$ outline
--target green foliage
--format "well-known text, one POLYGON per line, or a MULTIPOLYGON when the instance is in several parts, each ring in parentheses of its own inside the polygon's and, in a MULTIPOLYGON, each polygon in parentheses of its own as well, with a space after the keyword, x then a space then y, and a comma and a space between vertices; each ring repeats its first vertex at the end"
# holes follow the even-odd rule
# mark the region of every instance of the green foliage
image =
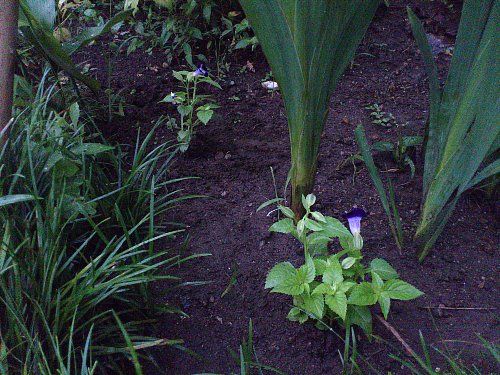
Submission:
POLYGON ((145 15, 145 17, 135 17, 133 25, 135 34, 124 43, 127 48, 127 53, 131 53, 138 48, 145 47, 148 53, 157 48, 161 49, 166 53, 168 63, 176 56, 182 56, 191 67, 195 67, 195 59, 207 62, 206 53, 218 54, 222 40, 226 40, 227 48, 250 35, 249 30, 239 24, 239 15, 237 3, 233 1, 201 0, 187 0, 175 1, 157 0, 154 5, 145 2, 129 1, 125 2, 125 8, 133 8, 137 13, 145 15))
POLYGON ((365 106, 366 109, 371 110, 370 116, 372 119, 372 123, 382 127, 389 128, 395 125, 395 118, 393 114, 383 111, 382 106, 376 103, 365 106))
POLYGON ((445 362, 446 368, 439 367, 431 361, 430 350, 421 332, 419 331, 421 348, 424 355, 422 357, 416 354, 412 355, 415 363, 394 355, 389 356, 399 362, 403 368, 409 370, 413 375, 480 375, 487 373, 481 369, 481 363, 493 365, 496 364, 496 369, 500 364, 500 357, 499 346, 494 343, 490 343, 480 336, 479 338, 482 349, 476 364, 470 367, 463 364, 460 357, 462 353, 461 351, 457 354, 453 354, 448 350, 441 350, 435 347, 431 347, 445 362))
MULTIPOLYGON (((0 206, 0 324, 1 339, 0 366, 2 373, 51 374, 96 374, 123 371, 122 366, 133 363, 137 373, 141 372, 142 350, 157 345, 179 345, 183 341, 149 337, 145 330, 154 320, 155 314, 178 311, 171 306, 152 305, 147 285, 158 280, 172 280, 175 287, 180 281, 170 272, 187 260, 173 255, 163 245, 161 251, 155 251, 154 244, 159 239, 167 240, 180 232, 177 228, 165 225, 160 218, 165 211, 176 206, 184 197, 168 187, 176 180, 168 180, 167 169, 173 153, 167 144, 150 148, 152 132, 136 146, 131 165, 127 165, 120 149, 108 146, 98 135, 89 131, 92 127, 76 103, 62 111, 51 107, 57 96, 54 85, 47 85, 45 75, 32 97, 26 97, 20 101, 31 105, 15 112, 15 120, 10 126, 8 138, 0 150, 0 197, 9 204, 0 206), (160 191, 163 198, 155 198, 160 191)), ((16 95, 29 95, 29 91, 16 88, 16 95)))
MULTIPOLYGON (((80 81, 96 92, 100 87, 99 83, 94 79, 82 73, 78 67, 72 62, 71 55, 83 46, 87 45, 102 35, 110 31, 113 26, 125 20, 130 14, 130 12, 122 12, 113 17, 106 23, 86 29, 73 39, 63 44, 56 38, 57 33, 55 33, 57 14, 55 0, 20 0, 20 15, 19 28, 24 36, 50 63, 57 70, 63 70, 73 79, 80 81)), ((61 31, 59 31, 59 39, 61 38, 61 31)))
POLYGON ((167 123, 170 129, 177 129, 177 140, 179 143, 179 148, 181 152, 186 152, 198 126, 202 124, 207 125, 213 117, 215 109, 219 108, 210 94, 199 94, 200 85, 204 84, 212 86, 218 89, 221 89, 220 85, 207 75, 199 74, 197 72, 179 71, 174 71, 173 76, 180 82, 182 90, 168 95, 160 102, 174 104, 179 116, 179 121, 174 117, 170 117, 167 123))
POLYGON ((235 49, 244 49, 250 47, 253 52, 259 44, 257 37, 253 33, 253 31, 249 23, 247 17, 240 22, 233 26, 234 37, 233 42, 235 49))
POLYGON ((376 167, 371 152, 370 145, 369 145, 362 125, 359 125, 355 131, 356 140, 361 153, 362 158, 367 168, 378 194, 387 217, 389 221, 389 225, 397 246, 401 251, 404 241, 402 226, 396 203, 394 190, 391 181, 389 180, 387 195, 384 185, 376 167))
POLYGON ((244 375, 256 374, 260 375, 264 375, 264 373, 274 373, 284 375, 284 373, 272 367, 262 364, 259 359, 254 344, 254 330, 252 321, 250 318, 248 329, 248 337, 242 341, 237 354, 235 351, 230 350, 231 355, 239 365, 240 369, 239 374, 244 375))
POLYGON ((424 59, 429 77, 430 95, 430 109, 426 143, 423 185, 423 203, 420 221, 415 236, 423 246, 418 259, 424 259, 442 231, 462 193, 487 178, 499 173, 500 167, 497 156, 497 151, 500 144, 499 103, 499 86, 500 68, 496 61, 499 47, 497 26, 500 21, 500 3, 495 0, 467 0, 464 4, 453 56, 447 79, 443 88, 440 87, 436 66, 423 28, 414 13, 408 8, 408 14, 415 38, 424 59))
POLYGON ((288 217, 279 221, 271 226, 270 231, 292 234, 304 245, 305 263, 297 269, 289 262, 278 263, 269 272, 266 279, 265 287, 273 292, 293 296, 293 306, 288 315, 289 320, 303 323, 311 319, 316 320, 319 328, 334 321, 338 322, 349 331, 352 324, 362 328, 367 334, 371 334, 372 320, 369 307, 378 304, 387 320, 390 308, 391 300, 412 300, 424 294, 408 283, 400 279, 398 274, 388 262, 379 258, 372 260, 369 266, 363 265, 361 248, 355 246, 353 235, 339 220, 311 210, 316 198, 311 194, 301 199, 307 214, 295 225, 291 219, 294 214, 288 207, 280 206, 281 211, 288 217), (342 249, 329 255, 328 244, 337 238, 342 249))
POLYGON ((274 0, 267 1, 239 0, 256 34, 281 90, 285 104, 288 120, 291 144, 291 157, 292 207, 298 220, 302 215, 301 197, 312 190, 317 163, 317 158, 321 135, 327 116, 330 96, 344 71, 353 57, 356 48, 363 36, 379 4, 378 0, 355 2, 344 0, 327 1, 323 0, 294 1, 274 0))
POLYGON ((415 173, 415 165, 410 155, 415 152, 415 148, 423 144, 423 137, 419 136, 399 136, 396 142, 380 141, 373 144, 371 148, 374 151, 384 153, 390 153, 399 170, 403 170, 405 167, 409 167, 411 172, 411 178, 413 178, 415 173))

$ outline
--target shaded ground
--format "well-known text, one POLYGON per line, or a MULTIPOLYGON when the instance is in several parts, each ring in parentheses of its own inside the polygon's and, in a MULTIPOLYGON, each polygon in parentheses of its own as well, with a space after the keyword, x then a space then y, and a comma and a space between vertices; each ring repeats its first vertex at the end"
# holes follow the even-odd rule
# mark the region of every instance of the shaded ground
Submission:
MULTIPOLYGON (((249 319, 254 321, 257 353, 263 363, 274 366, 289 374, 338 374, 341 367, 338 351, 343 343, 333 335, 318 331, 311 325, 300 325, 286 320, 290 300, 287 296, 271 295, 263 289, 266 272, 277 262, 289 260, 297 264, 303 259, 298 242, 281 235, 271 235, 267 230, 275 218, 255 210, 261 203, 275 196, 270 167, 275 171, 280 192, 289 167, 289 144, 286 120, 280 94, 268 94, 259 83, 269 69, 260 55, 238 56, 228 77, 222 82, 224 90, 216 94, 221 105, 216 120, 200 130, 190 149, 177 163, 173 176, 198 176, 202 179, 184 183, 183 187, 191 193, 210 195, 211 199, 192 201, 175 212, 173 219, 187 224, 191 240, 188 252, 213 254, 180 270, 186 280, 212 280, 207 286, 184 289, 161 301, 178 304, 190 318, 167 317, 157 328, 157 336, 168 338, 184 338, 186 347, 204 357, 202 361, 171 348, 156 350, 157 360, 166 373, 179 375, 206 372, 228 373, 236 367, 226 348, 236 349, 246 333, 249 319), (236 269, 239 275, 236 286, 222 299, 222 294, 236 269), (256 72, 238 73, 248 58, 255 65, 256 72)), ((363 226, 366 258, 384 257, 399 271, 402 277, 427 294, 413 303, 393 303, 389 321, 414 349, 418 349, 418 334, 421 330, 428 342, 444 348, 472 350, 470 357, 477 361, 477 334, 497 341, 498 321, 495 310, 427 310, 427 306, 500 308, 497 293, 498 206, 482 192, 472 191, 463 197, 434 251, 423 264, 417 263, 410 239, 419 213, 422 159, 416 154, 417 174, 412 180, 408 171, 390 174, 395 181, 408 243, 400 255, 391 236, 384 213, 366 171, 359 165, 360 172, 354 176, 352 163, 337 171, 337 165, 357 150, 352 132, 357 124, 364 123, 371 141, 397 138, 398 134, 422 134, 427 108, 427 80, 406 19, 405 1, 391 1, 391 8, 379 11, 361 46, 352 68, 347 70, 331 102, 331 110, 322 140, 315 192, 322 212, 337 217, 355 204, 365 207, 370 214, 363 226), (387 129, 371 124, 366 104, 381 103, 385 110, 393 113, 399 126, 387 129)), ((172 67, 164 66, 162 54, 136 54, 118 59, 112 85, 116 89, 136 90, 127 100, 136 107, 127 109, 125 121, 102 126, 104 133, 116 140, 130 142, 136 135, 129 130, 137 124, 145 129, 169 108, 156 102, 175 88, 171 76, 172 67)), ((446 47, 451 45, 457 29, 458 4, 451 9, 439 2, 413 2, 419 16, 425 18, 427 30, 441 41, 439 60, 444 66, 447 62, 446 47)), ((400 346, 380 323, 375 322, 374 333, 381 338, 370 343, 360 334, 358 340, 360 353, 381 373, 405 374, 387 354, 399 352, 400 346)), ((103 55, 95 55, 100 75, 104 76, 106 67, 103 55)), ((158 130, 158 139, 171 137, 168 129, 158 130)), ((378 158, 384 170, 391 167, 390 161, 378 158)))

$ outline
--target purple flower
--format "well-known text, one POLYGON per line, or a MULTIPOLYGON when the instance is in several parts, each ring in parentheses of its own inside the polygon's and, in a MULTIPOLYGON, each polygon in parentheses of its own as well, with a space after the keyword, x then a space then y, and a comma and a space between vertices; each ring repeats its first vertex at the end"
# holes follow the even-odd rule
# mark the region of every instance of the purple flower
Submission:
POLYGON ((361 220, 367 215, 365 211, 364 210, 360 208, 354 207, 351 211, 344 214, 343 217, 348 220, 350 230, 353 235, 358 235, 360 234, 361 226, 361 220))
POLYGON ((208 77, 208 71, 205 70, 203 64, 200 64, 196 71, 193 72, 193 76, 201 76, 208 77))

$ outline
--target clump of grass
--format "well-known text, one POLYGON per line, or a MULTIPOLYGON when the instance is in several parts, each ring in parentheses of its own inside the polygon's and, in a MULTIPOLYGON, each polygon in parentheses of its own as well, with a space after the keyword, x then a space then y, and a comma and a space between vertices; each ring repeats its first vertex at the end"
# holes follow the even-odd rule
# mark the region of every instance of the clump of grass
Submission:
MULTIPOLYGON (((423 353, 423 357, 416 354, 413 355, 413 361, 407 360, 391 354, 390 357, 396 360, 405 368, 415 375, 480 375, 485 374, 484 369, 480 368, 479 364, 465 365, 460 358, 460 353, 454 355, 447 350, 443 351, 433 347, 432 349, 436 352, 444 363, 445 368, 441 368, 431 361, 431 351, 421 332, 419 331, 421 348, 423 353)), ((490 342, 478 335, 482 349, 481 355, 486 359, 484 363, 489 363, 491 367, 496 369, 495 374, 500 368, 500 355, 498 345, 490 342)))
POLYGON ((4 202, 0 206, 0 338, 0 373, 53 374, 101 374, 119 371, 132 363, 136 373, 140 373, 144 349, 154 346, 182 344, 179 339, 150 337, 146 329, 154 320, 155 314, 176 309, 167 306, 157 307, 151 303, 148 284, 158 280, 171 280, 175 286, 179 279, 168 272, 193 257, 181 258, 163 247, 159 250, 154 248, 155 242, 176 236, 182 229, 161 224, 160 215, 190 196, 182 196, 180 191, 169 189, 174 180, 168 180, 168 169, 173 153, 168 144, 151 147, 152 132, 141 142, 137 142, 130 165, 126 164, 123 152, 102 142, 98 134, 89 133, 89 126, 76 103, 61 112, 52 109, 50 103, 57 94, 55 86, 49 84, 45 75, 32 98, 21 102, 32 104, 17 113, 15 121, 11 123, 0 150, 0 194, 4 202))

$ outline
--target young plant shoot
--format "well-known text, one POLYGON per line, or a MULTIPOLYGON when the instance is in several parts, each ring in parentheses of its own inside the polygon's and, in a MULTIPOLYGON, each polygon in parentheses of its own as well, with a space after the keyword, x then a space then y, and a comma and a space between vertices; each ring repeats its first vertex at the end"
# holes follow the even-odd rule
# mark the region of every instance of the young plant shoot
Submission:
POLYGON ((353 59, 355 50, 363 37, 379 3, 378 0, 355 1, 345 0, 239 0, 256 34, 273 72, 284 99, 288 121, 291 145, 291 169, 292 201, 291 206, 297 221, 303 216, 301 197, 310 193, 313 187, 317 164, 317 159, 321 136, 328 113, 330 97, 346 67, 353 59))
POLYGON ((367 214, 360 208, 354 208, 344 215, 349 224, 350 231, 336 218, 325 216, 311 209, 316 199, 314 195, 310 194, 302 199, 306 214, 294 225, 294 214, 288 207, 280 206, 281 212, 287 217, 270 226, 270 231, 290 234, 300 241, 304 247, 305 263, 298 268, 294 267, 289 261, 276 264, 267 275, 265 287, 275 293, 287 294, 293 297, 293 306, 288 315, 288 319, 302 324, 310 319, 316 321, 316 326, 321 329, 331 325, 334 321, 346 328, 346 334, 350 333, 351 325, 357 325, 367 334, 371 334, 372 326, 371 306, 379 305, 383 315, 387 320, 392 300, 412 300, 423 294, 419 289, 400 279, 398 274, 388 262, 379 258, 373 259, 368 266, 363 264, 361 226, 361 221, 367 214), (331 255, 328 250, 328 245, 335 239, 339 239, 340 249, 331 255))
POLYGON ((221 89, 219 84, 209 77, 208 71, 201 64, 194 72, 184 71, 174 71, 173 75, 181 84, 182 90, 177 92, 173 92, 166 96, 161 102, 173 104, 176 108, 179 115, 179 123, 175 117, 170 117, 167 124, 169 128, 177 129, 177 140, 179 143, 179 151, 186 152, 199 124, 207 125, 214 115, 214 110, 220 107, 214 101, 210 94, 199 94, 198 87, 201 84, 207 84, 217 88, 221 89))

